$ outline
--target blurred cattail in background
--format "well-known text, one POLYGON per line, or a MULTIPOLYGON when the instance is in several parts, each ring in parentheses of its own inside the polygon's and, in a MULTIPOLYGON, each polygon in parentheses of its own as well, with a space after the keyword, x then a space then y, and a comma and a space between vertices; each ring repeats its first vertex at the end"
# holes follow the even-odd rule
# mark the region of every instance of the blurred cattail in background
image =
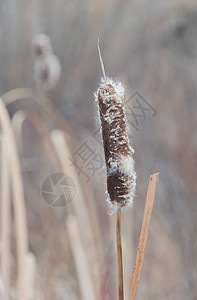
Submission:
POLYGON ((132 157, 134 151, 130 145, 127 132, 127 127, 126 118, 123 101, 125 91, 123 85, 119 82, 114 82, 112 79, 106 78, 101 81, 101 84, 95 95, 95 98, 99 106, 101 126, 102 128, 103 145, 105 154, 105 158, 107 170, 107 186, 109 197, 109 203, 112 205, 113 209, 112 213, 117 211, 120 208, 127 208, 132 205, 134 194, 135 196, 136 178, 136 174, 134 168, 134 161, 132 157))
POLYGON ((53 88, 56 84, 60 76, 61 72, 61 66, 58 57, 53 54, 53 50, 48 36, 44 34, 39 34, 34 37, 32 43, 32 50, 35 58, 34 71, 34 78, 36 83, 36 87, 38 91, 46 92, 52 90, 53 88))

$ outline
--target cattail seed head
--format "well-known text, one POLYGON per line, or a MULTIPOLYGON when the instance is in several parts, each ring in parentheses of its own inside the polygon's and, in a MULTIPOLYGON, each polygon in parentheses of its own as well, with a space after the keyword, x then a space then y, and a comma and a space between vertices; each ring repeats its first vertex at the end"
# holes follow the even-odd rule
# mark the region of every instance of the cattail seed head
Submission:
POLYGON ((34 78, 36 83, 36 87, 39 91, 43 91, 44 92, 52 90, 53 88, 56 84, 57 83, 61 73, 61 66, 59 60, 57 56, 53 54, 53 52, 50 40, 48 36, 43 34, 41 34, 34 37, 32 43, 32 48, 34 55, 35 59, 34 68, 34 78))
POLYGON ((39 34, 35 36, 32 41, 32 50, 35 56, 36 57, 44 55, 51 53, 52 53, 52 48, 51 44, 50 39, 47 35, 43 34, 39 34))
POLYGON ((107 173, 107 188, 109 196, 108 202, 112 205, 114 213, 119 207, 120 209, 131 207, 135 193, 136 181, 136 174, 134 168, 134 164, 133 155, 134 151, 130 145, 127 132, 127 127, 126 118, 123 101, 125 91, 123 85, 119 82, 115 82, 107 77, 106 80, 102 80, 101 84, 95 95, 96 101, 98 102, 102 132, 103 143, 107 173))
POLYGON ((51 54, 50 55, 46 55, 36 59, 35 61, 34 68, 34 79, 36 83, 36 88, 40 91, 49 91, 53 89, 58 81, 59 78, 61 73, 61 66, 59 60, 56 55, 51 54))

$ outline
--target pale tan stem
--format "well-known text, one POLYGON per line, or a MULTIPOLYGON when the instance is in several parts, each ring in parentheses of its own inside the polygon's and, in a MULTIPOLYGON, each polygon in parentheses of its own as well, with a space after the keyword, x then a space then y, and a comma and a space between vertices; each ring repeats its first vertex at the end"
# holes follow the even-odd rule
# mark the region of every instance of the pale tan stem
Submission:
POLYGON ((16 239, 17 253, 18 275, 18 300, 26 300, 27 287, 25 283, 26 279, 26 257, 28 245, 27 228, 26 215, 24 195, 21 174, 19 159, 17 149, 15 138, 13 130, 7 110, 1 98, 0 99, 0 120, 3 131, 8 137, 7 142, 7 153, 9 156, 9 161, 11 176, 11 181, 13 189, 13 194, 14 210, 16 226, 16 239))
POLYGON ((124 295, 123 278, 123 269, 122 254, 122 250, 121 233, 121 209, 118 209, 117 213, 116 226, 116 234, 117 248, 117 252, 118 270, 118 298, 119 300, 123 300, 124 299, 124 295))
POLYGON ((106 82, 106 76, 103 60, 101 54, 101 52, 99 42, 99 37, 98 40, 97 45, 99 57, 102 70, 104 79, 106 82))
POLYGON ((74 209, 79 224, 79 228, 81 232, 81 237, 84 245, 88 245, 86 252, 87 260, 89 264, 90 268, 89 268, 92 276, 95 289, 97 295, 99 295, 99 290, 100 284, 98 276, 99 272, 98 265, 98 259, 97 250, 95 246, 95 239, 93 233, 92 226, 89 215, 86 202, 81 185, 81 183, 74 167, 69 160, 72 156, 66 140, 64 132, 60 130, 54 130, 51 134, 51 139, 53 143, 61 164, 62 170, 64 173, 69 175, 73 180, 75 184, 76 188, 76 193, 73 200, 70 204, 70 207, 74 209))
POLYGON ((31 300, 36 299, 35 278, 36 280, 36 259, 33 253, 29 252, 26 257, 26 268, 27 270, 26 275, 27 273, 26 281, 28 289, 27 294, 27 300, 31 300))
POLYGON ((12 125, 14 129, 16 139, 22 141, 22 129, 23 123, 26 119, 27 118, 27 114, 26 114, 25 110, 19 110, 17 111, 16 111, 14 115, 12 117, 12 125))
POLYGON ((67 124, 61 114, 62 113, 59 113, 58 109, 49 98, 45 95, 36 91, 36 90, 28 88, 19 88, 11 90, 10 91, 1 96, 1 97, 3 101, 6 106, 21 100, 27 100, 29 106, 30 101, 35 103, 39 106, 43 108, 43 112, 44 110, 52 120, 56 123, 58 127, 64 130, 66 130, 66 132, 71 134, 72 133, 69 128, 67 124))
POLYGON ((10 212, 10 200, 9 175, 10 175, 8 162, 7 149, 7 136, 4 132, 2 135, 1 146, 1 241, 2 245, 1 254, 1 262, 2 278, 5 290, 5 296, 4 294, 5 299, 8 299, 8 296, 10 288, 10 264, 11 260, 10 255, 11 257, 10 250, 10 212))
POLYGON ((155 173, 150 176, 149 184, 147 193, 145 206, 143 219, 142 224, 138 249, 135 268, 133 276, 131 290, 129 300, 135 300, 141 272, 143 263, 147 240, 150 221, 154 202, 157 185, 159 178, 159 173, 155 173))
POLYGON ((60 165, 61 165, 59 158, 55 150, 54 145, 51 140, 50 135, 50 131, 44 121, 36 111, 34 112, 35 111, 31 112, 27 115, 27 119, 31 122, 39 135, 42 136, 42 140, 43 146, 45 150, 45 153, 47 153, 51 160, 51 161, 55 166, 60 165))
POLYGON ((88 264, 87 260, 86 249, 84 249, 83 244, 81 239, 81 235, 76 217, 70 215, 70 216, 67 217, 66 224, 69 236, 70 243, 72 251, 76 269, 79 283, 80 287, 81 297, 82 300, 96 300, 96 297, 93 286, 93 282, 90 270, 88 264))

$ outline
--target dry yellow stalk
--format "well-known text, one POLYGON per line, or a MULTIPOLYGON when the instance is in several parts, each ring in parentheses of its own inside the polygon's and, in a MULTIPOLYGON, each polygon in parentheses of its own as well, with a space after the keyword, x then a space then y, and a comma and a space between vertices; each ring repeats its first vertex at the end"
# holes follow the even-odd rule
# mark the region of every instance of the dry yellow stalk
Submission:
POLYGON ((159 173, 155 173, 150 176, 149 184, 147 193, 145 206, 143 219, 142 224, 138 249, 135 268, 133 276, 131 290, 129 300, 135 300, 141 272, 146 246, 150 221, 154 202, 157 185, 159 178, 159 173))
POLYGON ((79 228, 79 226, 77 220, 74 216, 70 215, 69 217, 68 215, 66 222, 66 226, 68 231, 70 243, 74 259, 76 269, 78 277, 80 288, 82 300, 88 300, 86 299, 96 300, 96 296, 94 291, 93 284, 91 276, 91 273, 88 265, 86 251, 84 248, 81 238, 81 234, 79 228))
POLYGON ((27 296, 27 300, 31 300, 36 299, 35 279, 36 277, 36 259, 33 253, 29 252, 28 251, 26 258, 26 266, 27 270, 26 275, 27 273, 26 283, 28 287, 27 296))
POLYGON ((74 198, 71 204, 70 204, 74 209, 77 219, 79 223, 79 227, 81 230, 82 241, 84 242, 84 245, 88 245, 86 252, 87 259, 90 267, 90 271, 93 278, 94 288, 95 286, 96 295, 100 294, 99 293, 100 284, 98 256, 97 250, 98 250, 95 246, 95 239, 93 234, 92 225, 90 221, 89 213, 87 207, 86 201, 84 197, 82 188, 74 167, 70 163, 68 158, 72 156, 68 147, 68 144, 66 140, 64 132, 60 130, 54 130, 51 134, 51 139, 54 145, 54 147, 59 158, 61 165, 63 173, 69 174, 75 183, 76 189, 76 193, 74 198))
POLYGON ((16 226, 17 252, 18 274, 18 298, 21 300, 26 300, 27 291, 27 287, 25 283, 26 281, 26 267, 25 260, 27 252, 28 245, 27 228, 26 216, 25 203, 23 189, 19 160, 16 143, 13 130, 7 110, 1 98, 0 99, 0 121, 3 132, 8 136, 7 143, 7 153, 9 156, 9 164, 11 175, 11 181, 13 188, 13 193, 14 209, 16 226))
POLYGON ((4 132, 1 137, 1 241, 2 245, 1 250, 1 262, 2 278, 4 286, 5 291, 5 295, 4 296, 6 300, 8 297, 9 292, 10 288, 10 264, 11 260, 10 253, 10 212, 11 214, 10 209, 11 209, 10 204, 10 186, 9 188, 10 180, 10 176, 7 152, 7 136, 4 132))

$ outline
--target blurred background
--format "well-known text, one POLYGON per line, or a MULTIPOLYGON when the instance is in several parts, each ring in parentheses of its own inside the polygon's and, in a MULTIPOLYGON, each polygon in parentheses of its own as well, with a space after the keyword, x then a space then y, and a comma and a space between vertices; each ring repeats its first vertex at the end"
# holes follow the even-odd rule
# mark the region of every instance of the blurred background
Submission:
MULTIPOLYGON (((134 157, 137 176, 137 189, 133 207, 122 215, 125 299, 128 299, 135 262, 144 207, 149 178, 151 174, 159 171, 160 175, 141 278, 136 299, 153 300, 193 300, 197 299, 197 242, 196 238, 197 226, 196 182, 197 174, 197 110, 196 106, 197 90, 196 84, 197 72, 197 6, 196 1, 125 1, 94 1, 64 0, 49 1, 0 0, 0 95, 17 88, 1 98, 7 107, 15 134, 22 176, 25 201, 28 237, 28 253, 31 257, 28 264, 28 299, 98 299, 109 300, 117 298, 117 275, 115 233, 115 216, 110 216, 107 202, 104 160, 97 109, 93 94, 97 89, 102 75, 97 48, 98 36, 107 75, 121 81, 126 89, 125 101, 130 134, 130 142, 135 151, 134 157), (32 39, 39 34, 46 34, 50 39, 56 63, 61 65, 61 74, 59 80, 53 88, 42 89, 35 84, 36 64, 39 59, 32 49, 32 39), (66 180, 62 186, 70 188, 63 191, 54 186, 61 178, 66 180), (49 198, 62 193, 67 198, 61 199, 49 198)), ((11 201, 10 209, 11 221, 7 238, 10 242, 6 284, 4 278, 2 268, 0 289, 4 296, 5 284, 10 288, 5 299, 17 299, 16 283, 17 279, 16 241, 17 242, 15 209, 11 201)), ((9 199, 13 200, 14 194, 10 178, 10 195, 9 199)), ((1 235, 0 252, 3 256, 3 243, 1 235)), ((47 81, 51 72, 40 79, 47 81)), ((1 171, 1 182, 4 175, 1 171)))

